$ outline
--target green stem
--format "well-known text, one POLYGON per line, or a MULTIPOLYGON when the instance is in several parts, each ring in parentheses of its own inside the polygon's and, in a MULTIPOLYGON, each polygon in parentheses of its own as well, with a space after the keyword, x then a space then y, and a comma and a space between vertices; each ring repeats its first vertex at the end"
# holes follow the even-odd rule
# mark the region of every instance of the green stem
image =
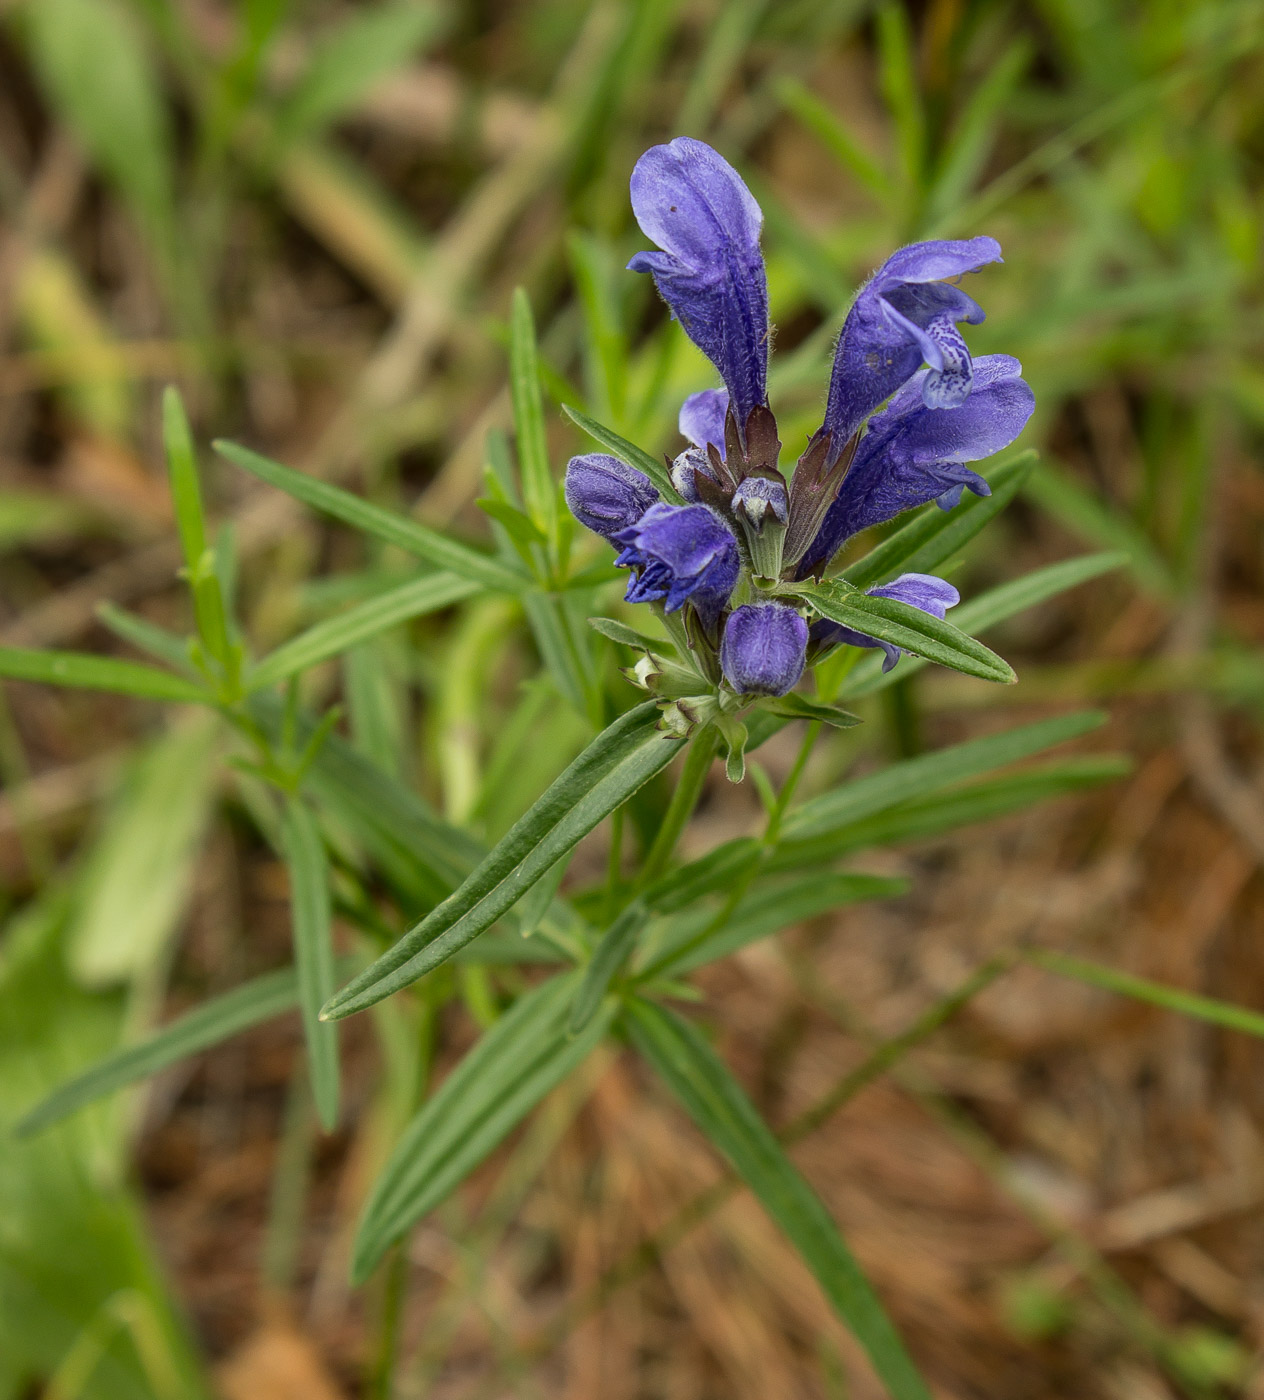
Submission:
POLYGON ((713 759, 718 749, 720 736, 713 726, 707 726, 695 735, 686 758, 683 770, 662 823, 638 878, 638 888, 643 888, 664 871, 671 858, 678 840, 689 820, 699 799, 713 759))
POLYGON ((407 1238, 394 1246, 389 1256, 384 1274, 382 1300, 378 1334, 378 1348, 367 1392, 369 1400, 391 1400, 394 1390, 394 1377, 399 1351, 399 1337, 408 1267, 407 1238))

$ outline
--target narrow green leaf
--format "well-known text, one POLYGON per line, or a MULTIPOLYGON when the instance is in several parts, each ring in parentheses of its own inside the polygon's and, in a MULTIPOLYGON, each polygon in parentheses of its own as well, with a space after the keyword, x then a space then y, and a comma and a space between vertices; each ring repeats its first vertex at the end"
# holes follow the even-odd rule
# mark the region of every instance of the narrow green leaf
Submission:
POLYGON ((588 624, 597 632, 611 640, 634 649, 671 657, 678 655, 675 645, 666 638, 654 638, 640 632, 616 620, 602 617, 589 617, 588 624))
POLYGON ((37 0, 23 7, 34 67, 52 108, 72 132, 108 180, 120 190, 147 235, 156 241, 162 254, 167 254, 173 225, 171 135, 156 64, 132 12, 117 0, 37 0))
POLYGON ((0 647, 0 677, 77 688, 96 690, 144 698, 176 702, 209 703, 211 698, 202 687, 179 676, 136 663, 84 653, 47 651, 0 647))
POLYGON ((247 676, 247 690, 260 689, 308 669, 408 620, 434 612, 481 592, 481 585, 467 578, 444 571, 421 576, 318 623, 284 644, 258 663, 247 676))
POLYGON ((96 612, 98 620, 117 637, 185 675, 195 675, 190 658, 189 645, 187 640, 107 601, 98 605, 96 612))
POLYGON ((299 500, 352 526, 465 578, 471 579, 493 590, 518 593, 524 584, 525 576, 491 556, 395 512, 388 511, 328 483, 286 467, 234 443, 217 440, 214 448, 224 457, 299 500))
POLYGON ((683 499, 672 484, 669 472, 665 464, 582 412, 568 405, 563 405, 563 410, 574 423, 619 458, 647 475, 666 500, 674 504, 683 504, 683 499))
POLYGON ((1227 1028, 1264 1038, 1264 1015, 1236 1005, 1152 981, 1100 964, 1053 950, 1025 948, 1022 955, 1028 961, 1050 972, 1227 1028))
POLYGON ((567 1017, 579 979, 575 973, 554 978, 526 994, 485 1033, 409 1123, 372 1190, 359 1226, 354 1247, 353 1280, 362 1283, 390 1244, 444 1200, 542 1098, 584 1060, 606 1032, 614 1007, 594 1017, 579 1037, 567 1034, 567 1017))
POLYGON ((1128 757, 1108 754, 1069 759, 998 777, 989 778, 945 792, 912 800, 806 841, 787 840, 770 860, 771 869, 789 869, 836 858, 849 851, 924 839, 974 823, 993 819, 1048 799, 1092 787, 1127 774, 1132 766, 1128 757))
POLYGON ((1081 711, 970 740, 937 752, 896 763, 802 804, 789 812, 782 827, 785 840, 798 840, 840 828, 909 800, 933 794, 968 779, 999 769, 1099 728, 1108 717, 1101 711, 1081 711))
POLYGON ((182 712, 175 724, 143 746, 121 790, 108 807, 100 839, 90 851, 66 937, 66 960, 77 980, 90 988, 104 988, 131 981, 141 984, 165 961, 165 954, 192 897, 196 866, 216 794, 217 757, 224 731, 223 720, 213 711, 182 712))
POLYGON ((548 672, 561 695, 582 715, 587 711, 589 690, 594 678, 590 655, 582 657, 578 654, 562 613, 558 597, 533 588, 523 592, 521 601, 536 644, 548 672))
POLYGON ((495 922, 578 841, 670 762, 685 741, 658 730, 658 705, 649 701, 619 717, 576 758, 454 893, 325 1006, 323 1014, 332 1018, 356 1013, 420 978, 495 922))
POLYGON ((884 203, 891 201, 893 193, 891 181, 876 160, 865 151, 844 125, 839 115, 799 79, 787 77, 774 82, 774 91, 779 101, 810 131, 815 135, 845 169, 884 203))
POLYGON ((818 586, 806 583, 794 585, 795 592, 806 599, 818 614, 852 629, 898 646, 903 650, 961 672, 992 682, 1012 683, 1017 679, 1008 663, 973 638, 952 625, 899 600, 862 594, 839 580, 828 580, 818 586))
POLYGON ((58 1087, 28 1113, 14 1129, 19 1136, 28 1136, 71 1114, 83 1106, 292 1009, 298 999, 298 983, 294 968, 288 967, 254 979, 191 1010, 140 1043, 118 1050, 58 1087))
POLYGON ((176 521, 186 567, 186 578, 193 597, 199 632, 209 654, 225 663, 229 656, 228 627, 213 554, 207 547, 204 511, 195 449, 189 424, 180 395, 173 386, 164 389, 162 404, 163 438, 176 521))
POLYGON ((405 64, 421 46, 439 33, 444 15, 439 6, 420 0, 389 0, 371 7, 357 10, 317 41, 307 66, 280 111, 277 121, 279 139, 287 142, 316 133, 353 108, 372 87, 393 70, 405 64))
POLYGON ((583 1030, 595 1015, 613 979, 625 964, 647 919, 647 911, 642 901, 634 900, 614 921, 603 934, 594 951, 574 1000, 568 1025, 568 1033, 574 1035, 583 1030))
POLYGON ((929 505, 898 530, 841 573, 841 577, 853 586, 863 589, 887 581, 904 572, 931 572, 958 552, 1010 503, 1029 476, 1037 460, 1037 454, 1029 449, 1001 464, 988 477, 991 494, 985 498, 968 494, 959 506, 950 511, 944 511, 934 504, 929 505))
POLYGON ((181 397, 172 385, 164 390, 162 401, 163 437, 177 527, 186 564, 191 571, 198 567, 206 551, 205 521, 193 439, 181 397))
MULTIPOLYGON (((982 631, 1022 611, 1116 568, 1126 561, 1119 552, 1107 552, 1065 560, 990 590, 953 610, 955 624, 964 632, 982 631)), ((845 680, 840 693, 846 698, 854 698, 874 692, 920 669, 924 663, 919 657, 905 658, 893 671, 882 673, 880 656, 874 655, 860 661, 845 680)))
POLYGON ((1088 490, 1068 472, 1051 463, 1041 463, 1026 485, 1025 494, 1083 539, 1100 547, 1123 552, 1135 577, 1145 591, 1161 599, 1170 599, 1176 594, 1177 584, 1171 569, 1146 534, 1130 516, 1106 503, 1098 492, 1088 490))
POLYGON ((639 971, 639 979, 677 977, 795 924, 858 901, 895 898, 907 892, 907 880, 857 873, 827 873, 761 882, 738 906, 723 926, 701 941, 693 942, 714 917, 714 907, 695 910, 669 924, 652 961, 639 971))
POLYGON ((728 841, 657 880, 645 890, 644 899, 655 912, 669 913, 682 909, 698 898, 729 886, 748 866, 751 861, 759 858, 762 844, 756 837, 740 837, 728 841))
POLYGON ((814 720, 840 728, 850 728, 862 722, 858 716, 836 707, 820 703, 802 694, 791 692, 786 695, 758 702, 760 709, 788 718, 814 720))
POLYGON ((313 1095, 322 1126, 330 1132, 338 1122, 340 1078, 337 1025, 320 1021, 319 1009, 335 988, 335 970, 332 939, 328 862, 322 838, 310 812, 298 796, 289 796, 286 801, 281 830, 281 843, 290 881, 292 931, 300 1001, 313 1095))
POLYGON ((831 1305, 857 1338, 895 1400, 931 1400, 899 1336, 824 1205, 796 1168, 721 1059, 694 1027, 665 1008, 638 998, 628 1004, 626 1021, 632 1041, 665 1082, 690 1117, 745 1182, 818 1280, 831 1305))
POLYGON ((550 543, 555 543, 557 534, 557 494, 550 468, 539 374, 535 328, 529 298, 520 286, 513 293, 511 325, 510 386, 523 500, 530 518, 550 543))

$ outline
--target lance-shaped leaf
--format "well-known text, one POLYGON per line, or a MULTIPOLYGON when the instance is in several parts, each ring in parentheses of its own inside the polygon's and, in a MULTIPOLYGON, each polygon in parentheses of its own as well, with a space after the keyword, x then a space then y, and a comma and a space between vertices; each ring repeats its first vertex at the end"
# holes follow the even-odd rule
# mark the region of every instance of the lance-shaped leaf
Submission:
POLYGON ((497 559, 400 514, 382 508, 336 486, 284 466, 232 442, 219 440, 213 445, 221 455, 306 504, 440 567, 496 590, 517 594, 524 586, 526 576, 497 559))
POLYGON ((759 701, 759 708, 784 718, 805 719, 820 722, 839 728, 850 728, 862 722, 858 716, 834 706, 824 704, 800 693, 790 692, 782 696, 759 701))
POLYGON ((795 592, 804 598, 819 615, 841 625, 947 667, 991 682, 1012 683, 1017 679, 1011 667, 995 653, 948 622, 901 601, 859 592, 836 578, 817 585, 795 584, 795 592))
POLYGON ((620 459, 644 473, 670 504, 684 504, 684 499, 673 485, 667 465, 582 412, 568 405, 563 405, 563 410, 573 422, 620 459))
POLYGON ((84 653, 48 651, 0 647, 0 677, 26 681, 102 691, 165 701, 210 703, 209 692, 190 680, 142 664, 84 653))
POLYGON ((568 1027, 572 1035, 581 1032, 596 1013, 611 982, 626 962, 647 919, 647 911, 642 901, 634 900, 607 929, 596 946, 574 1001, 568 1027))
POLYGON ((800 840, 847 826, 907 801, 937 793, 962 782, 1016 762, 1101 727, 1107 717, 1100 711, 1083 711, 1022 726, 1003 733, 981 737, 929 754, 891 765, 877 772, 847 783, 789 811, 781 832, 786 841, 800 840))
POLYGON ((434 612, 482 591, 479 583, 447 571, 423 575, 334 616, 324 619, 278 648, 258 664, 247 676, 247 688, 251 690, 263 688, 309 668, 405 621, 434 612))
POLYGON ((804 842, 786 841, 769 862, 774 869, 795 868, 833 859, 849 851, 923 839, 968 825, 1002 816, 1050 798, 1075 792, 1127 775, 1133 765, 1125 755, 1097 754, 1041 765, 1012 774, 991 777, 944 792, 917 798, 804 842))
MULTIPOLYGON (((1118 552, 1105 552, 1062 561, 990 590, 962 605, 954 613, 955 624, 964 632, 978 632, 1039 603, 1121 566, 1127 559, 1118 552)), ((879 657, 865 657, 846 678, 841 691, 842 697, 851 698, 871 693, 921 668, 925 663, 919 656, 902 662, 901 667, 883 674, 879 657)))
POLYGON ((727 1067, 693 1026, 659 1005, 638 999, 629 1003, 626 1020, 633 1043, 663 1079, 693 1121, 733 1167, 788 1238, 820 1284, 828 1300, 865 1349, 882 1380, 895 1400, 929 1400, 929 1393, 880 1302, 822 1202, 790 1160, 727 1067))
POLYGON ((411 1121, 374 1186, 363 1215, 354 1245, 353 1278, 362 1282, 390 1244, 449 1195, 546 1094, 582 1062, 606 1032, 614 1007, 596 1013, 579 1036, 567 1034, 568 1016, 579 978, 575 973, 554 978, 526 994, 486 1032, 411 1121))
POLYGON ((281 846, 289 874, 293 946, 299 981, 301 1007, 313 1096, 323 1128, 332 1130, 338 1119, 339 1085, 338 1027, 319 1020, 320 1007, 333 990, 335 975, 332 942, 328 860, 315 819, 299 797, 288 797, 281 826, 281 846))
POLYGON ((358 1012, 425 975, 499 919, 572 847, 668 763, 685 741, 658 730, 658 707, 648 701, 620 717, 593 740, 502 839, 456 891, 327 1004, 322 1014, 334 1019, 358 1012))
POLYGON ((14 1130, 20 1137, 33 1134, 112 1092, 151 1075, 292 1009, 298 1000, 298 975, 292 966, 256 978, 189 1011, 143 1041, 118 1050, 62 1084, 26 1114, 14 1130))
POLYGON ((640 979, 677 977, 789 926, 857 901, 898 897, 908 890, 907 880, 860 873, 830 873, 762 881, 738 906, 722 925, 701 937, 715 917, 714 905, 672 919, 651 960, 639 973, 640 979))

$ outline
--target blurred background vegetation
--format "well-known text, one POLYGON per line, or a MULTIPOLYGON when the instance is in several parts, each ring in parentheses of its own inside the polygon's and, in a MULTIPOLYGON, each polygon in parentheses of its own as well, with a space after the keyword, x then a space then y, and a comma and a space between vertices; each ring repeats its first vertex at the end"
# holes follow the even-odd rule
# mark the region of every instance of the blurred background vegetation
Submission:
MULTIPOLYGON (((971 345, 1018 354, 1037 395, 1038 468, 956 577, 966 595, 1088 547, 1123 550, 1128 567, 993 629, 1021 684, 1005 692, 922 670, 874 705, 864 742, 879 756, 988 732, 1000 712, 1103 702, 1135 771, 1108 789, 885 855, 878 873, 913 876, 906 898, 815 921, 707 972, 708 1015, 763 1112, 782 1123, 996 952, 1026 940, 1250 1007, 1264 1005, 1264 703, 1264 14, 1257 0, 936 0, 906 4, 837 0, 7 0, 0 16, 0 643, 126 652, 127 625, 107 603, 188 630, 159 435, 161 386, 179 382, 201 438, 220 434, 476 539, 487 448, 511 422, 505 351, 512 287, 526 286, 538 320, 555 466, 585 446, 557 409, 575 402, 651 451, 675 451, 675 406, 711 374, 624 262, 642 243, 627 210, 627 173, 646 145, 682 133, 707 138, 740 168, 763 204, 777 347, 772 398, 788 445, 817 425, 832 340, 855 286, 897 244, 924 237, 997 236, 1007 257, 971 288, 990 313, 971 345)), ((281 1019, 0 1155, 0 1398, 83 1396, 870 1396, 875 1384, 787 1248, 740 1194, 695 1229, 654 1233, 716 1173, 711 1157, 629 1067, 609 1056, 561 1094, 360 1294, 345 1284, 354 1212, 418 1085, 376 1071, 381 1057, 440 1071, 497 1012, 503 988, 475 966, 442 981, 422 1016, 349 1025, 345 1122, 322 1138, 307 1108, 298 1020, 281 1019)), ((797 1151, 942 1395, 1026 1398, 1264 1395, 1264 1063, 1258 1043, 1025 965, 978 993, 947 1027, 815 1130, 797 1151)), ((285 876, 218 763, 214 729, 140 704, 3 682, 0 704, 0 1128, 72 1071, 156 1020, 283 960, 288 938, 285 876)), ((591 733, 582 695, 558 697, 511 602, 481 599, 397 630, 306 678, 312 697, 344 696, 354 743, 482 837, 497 837, 591 733)), ((208 470, 249 640, 263 649, 400 576, 402 562, 217 463, 208 470)), ((697 847, 747 829, 755 798, 718 782, 692 835, 697 847)), ((818 784, 834 779, 854 750, 822 749, 818 784)))

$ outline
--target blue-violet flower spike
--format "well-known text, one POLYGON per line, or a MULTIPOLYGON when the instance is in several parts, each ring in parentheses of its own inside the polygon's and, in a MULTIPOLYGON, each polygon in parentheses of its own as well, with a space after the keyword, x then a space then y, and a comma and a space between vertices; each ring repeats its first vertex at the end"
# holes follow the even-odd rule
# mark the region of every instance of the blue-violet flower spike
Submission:
POLYGON ((824 427, 831 435, 831 454, 836 457, 865 418, 911 377, 924 361, 931 369, 920 387, 926 407, 944 409, 960 405, 971 392, 971 358, 956 323, 978 324, 985 318, 982 310, 966 293, 946 281, 1001 259, 1000 245, 987 235, 967 240, 921 242, 896 251, 859 292, 844 324, 836 350, 824 427))
POLYGON ((624 546, 615 563, 635 571, 626 593, 627 602, 663 601, 665 611, 675 611, 689 600, 709 633, 714 633, 721 613, 739 578, 740 560, 736 539, 724 521, 705 505, 675 506, 659 503, 651 506, 638 523, 615 534, 614 541, 624 546))
POLYGON ((806 621, 791 607, 776 603, 744 604, 731 614, 726 623, 720 649, 721 668, 727 681, 737 693, 782 696, 793 688, 804 670, 809 631, 806 621))
POLYGON ((637 253, 627 265, 631 271, 651 273, 658 290, 688 335, 718 369, 729 393, 740 432, 751 409, 765 403, 769 332, 768 299, 764 264, 759 244, 763 213, 738 174, 717 152, 703 142, 683 137, 649 149, 636 163, 630 182, 632 208, 642 231, 664 251, 637 253))
POLYGON ((659 493, 645 474, 610 454, 591 453, 571 458, 566 471, 564 487, 566 501, 573 515, 586 527, 608 539, 637 522, 649 508, 660 500, 659 493))
MULTIPOLYGON (((867 589, 867 594, 903 602, 944 621, 947 609, 957 605, 961 598, 956 588, 936 576, 907 572, 888 584, 867 589)), ((844 643, 865 648, 879 648, 884 651, 883 672, 889 672, 897 663, 902 653, 900 648, 890 643, 832 622, 819 620, 812 625, 811 633, 813 641, 829 646, 844 643)))
POLYGON ((933 371, 925 370, 914 376, 870 422, 837 496, 797 569, 800 578, 823 568, 846 541, 861 530, 889 520, 904 511, 936 500, 946 509, 957 503, 964 488, 982 497, 991 493, 985 479, 962 464, 985 458, 1009 445, 1020 434, 1034 408, 1034 394, 1021 376, 1021 364, 1009 355, 990 355, 974 361, 975 390, 959 407, 942 411, 925 408, 923 382, 933 371))

